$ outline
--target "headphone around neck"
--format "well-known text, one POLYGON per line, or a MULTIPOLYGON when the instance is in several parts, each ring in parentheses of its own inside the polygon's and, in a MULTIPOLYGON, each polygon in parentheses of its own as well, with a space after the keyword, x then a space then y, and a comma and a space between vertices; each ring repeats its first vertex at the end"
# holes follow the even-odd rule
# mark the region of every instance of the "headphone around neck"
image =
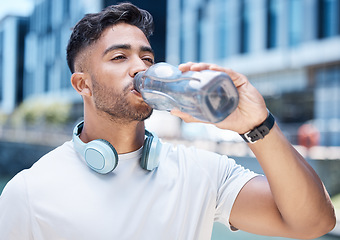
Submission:
MULTIPOLYGON (((73 138, 74 146, 76 150, 85 160, 88 166, 95 171, 101 174, 106 174, 112 171, 117 167, 118 163, 118 155, 116 149, 107 141, 103 139, 97 139, 92 141, 88 143, 84 143, 79 137, 84 125, 84 121, 82 121, 76 125, 73 131, 73 138)), ((144 142, 142 156, 140 160, 140 165, 143 169, 151 171, 158 167, 159 163, 159 154, 161 150, 161 143, 157 136, 145 130, 146 137, 144 142)))

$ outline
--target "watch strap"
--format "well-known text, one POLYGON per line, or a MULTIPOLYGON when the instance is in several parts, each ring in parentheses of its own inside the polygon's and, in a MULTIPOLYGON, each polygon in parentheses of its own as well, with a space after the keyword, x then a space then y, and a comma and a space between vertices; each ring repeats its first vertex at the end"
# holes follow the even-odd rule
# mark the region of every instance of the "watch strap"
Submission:
POLYGON ((243 134, 240 134, 240 135, 246 142, 250 143, 254 143, 259 140, 264 138, 270 131, 274 125, 275 121, 275 120, 272 114, 268 111, 268 116, 264 122, 258 126, 251 130, 243 134))

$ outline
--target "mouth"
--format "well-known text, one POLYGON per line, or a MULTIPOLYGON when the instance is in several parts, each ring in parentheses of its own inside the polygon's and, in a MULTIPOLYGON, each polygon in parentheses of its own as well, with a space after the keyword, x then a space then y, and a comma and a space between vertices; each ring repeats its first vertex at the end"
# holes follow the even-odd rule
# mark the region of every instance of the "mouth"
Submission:
POLYGON ((128 87, 128 89, 129 89, 131 93, 140 98, 143 98, 141 93, 137 90, 134 83, 132 81, 131 83, 128 87))
POLYGON ((130 90, 131 92, 132 93, 137 96, 141 98, 142 98, 142 96, 140 92, 139 93, 136 89, 132 89, 130 90))

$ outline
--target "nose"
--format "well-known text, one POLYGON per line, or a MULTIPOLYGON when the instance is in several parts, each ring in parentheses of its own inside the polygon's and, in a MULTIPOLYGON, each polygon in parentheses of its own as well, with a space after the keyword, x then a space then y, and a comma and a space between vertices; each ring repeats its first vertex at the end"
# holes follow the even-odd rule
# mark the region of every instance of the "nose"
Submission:
POLYGON ((141 71, 145 71, 148 67, 148 65, 147 67, 143 60, 138 57, 139 58, 137 58, 132 62, 132 66, 130 70, 130 76, 133 77, 139 72, 141 71))

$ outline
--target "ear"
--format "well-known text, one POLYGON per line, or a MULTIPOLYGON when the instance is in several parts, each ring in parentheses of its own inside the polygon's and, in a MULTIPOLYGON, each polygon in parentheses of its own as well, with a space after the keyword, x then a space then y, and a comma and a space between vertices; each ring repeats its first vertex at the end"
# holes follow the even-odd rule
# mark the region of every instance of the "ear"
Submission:
POLYGON ((92 96, 92 91, 89 85, 89 83, 88 78, 87 78, 85 73, 81 72, 76 72, 72 74, 71 79, 71 83, 73 87, 80 95, 85 96, 92 96))

